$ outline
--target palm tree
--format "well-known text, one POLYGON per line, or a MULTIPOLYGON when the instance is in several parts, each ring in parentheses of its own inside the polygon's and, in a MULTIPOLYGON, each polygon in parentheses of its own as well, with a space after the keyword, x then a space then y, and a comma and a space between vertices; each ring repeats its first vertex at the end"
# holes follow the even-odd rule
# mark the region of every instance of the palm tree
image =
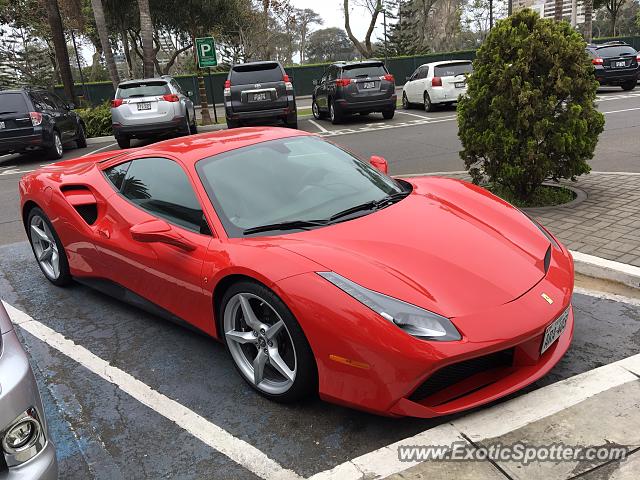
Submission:
POLYGON ((563 0, 555 0, 554 15, 554 20, 560 22, 558 21, 562 21, 563 17, 563 0))
POLYGON ((64 34, 64 29, 57 0, 47 0, 46 3, 47 18, 51 31, 57 65, 58 67, 66 96, 69 101, 76 102, 73 79, 71 71, 67 46, 64 34))
POLYGON ((120 80, 113 56, 113 53, 110 45, 102 1, 100 0, 91 0, 91 4, 96 24, 96 26, 99 36, 106 63, 114 89, 116 89, 120 80))
POLYGON ((584 37, 587 43, 591 43, 593 34, 592 33, 592 28, 593 6, 593 0, 584 0, 583 6, 584 8, 584 16, 585 20, 584 25, 584 37))
POLYGON ((137 0, 139 10, 142 46, 143 52, 143 74, 144 78, 150 78, 154 76, 154 64, 153 60, 155 55, 153 45, 153 26, 150 11, 149 0, 137 0))

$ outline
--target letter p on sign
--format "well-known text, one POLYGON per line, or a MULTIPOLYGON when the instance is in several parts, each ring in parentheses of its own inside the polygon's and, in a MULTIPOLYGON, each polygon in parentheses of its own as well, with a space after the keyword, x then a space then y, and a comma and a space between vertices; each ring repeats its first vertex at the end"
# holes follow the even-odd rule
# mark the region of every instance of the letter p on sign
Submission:
POLYGON ((215 40, 211 37, 205 37, 201 38, 195 38, 195 44, 198 61, 199 68, 204 68, 217 66, 217 58, 215 48, 215 40))

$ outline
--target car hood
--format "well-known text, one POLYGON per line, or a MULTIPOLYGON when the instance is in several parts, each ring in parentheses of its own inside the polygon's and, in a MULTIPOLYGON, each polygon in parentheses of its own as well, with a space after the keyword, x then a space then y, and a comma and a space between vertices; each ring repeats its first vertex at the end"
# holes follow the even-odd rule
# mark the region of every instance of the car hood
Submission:
POLYGON ((434 178, 412 179, 414 191, 408 197, 393 205, 371 214, 331 226, 280 237, 282 246, 370 289, 395 297, 449 317, 475 313, 512 301, 528 291, 544 277, 544 256, 550 245, 549 241, 523 213, 479 187, 456 180, 434 178))

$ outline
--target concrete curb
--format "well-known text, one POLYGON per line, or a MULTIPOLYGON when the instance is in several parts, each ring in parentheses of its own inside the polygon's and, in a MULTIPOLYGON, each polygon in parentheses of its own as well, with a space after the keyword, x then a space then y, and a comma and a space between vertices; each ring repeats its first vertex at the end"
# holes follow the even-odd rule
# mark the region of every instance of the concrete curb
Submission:
POLYGON ((575 272, 588 276, 612 281, 624 284, 633 288, 640 288, 640 267, 630 265, 575 251, 570 251, 574 258, 575 272))

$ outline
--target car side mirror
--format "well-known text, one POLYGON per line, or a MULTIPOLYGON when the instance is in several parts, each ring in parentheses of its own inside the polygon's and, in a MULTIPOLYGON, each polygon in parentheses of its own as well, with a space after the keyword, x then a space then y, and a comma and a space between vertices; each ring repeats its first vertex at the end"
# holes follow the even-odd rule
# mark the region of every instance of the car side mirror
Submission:
POLYGON ((188 97, 192 97, 193 95, 193 91, 187 91, 187 95, 188 97))
POLYGON ((133 225, 129 230, 133 239, 140 242, 149 243, 163 243, 175 246, 186 251, 193 251, 196 247, 193 243, 174 230, 172 226, 165 221, 161 220, 152 220, 133 225))
POLYGON ((317 79, 313 79, 312 82, 312 84, 314 87, 318 85, 318 81, 317 79))
POLYGON ((68 103, 67 106, 68 110, 74 110, 76 107, 74 103, 68 103))
POLYGON ((406 82, 411 81, 412 76, 411 78, 411 76, 406 76, 406 81, 408 81, 406 82))
POLYGON ((381 172, 385 174, 388 174, 388 164, 386 160, 383 157, 374 155, 370 157, 369 163, 375 168, 381 172))

